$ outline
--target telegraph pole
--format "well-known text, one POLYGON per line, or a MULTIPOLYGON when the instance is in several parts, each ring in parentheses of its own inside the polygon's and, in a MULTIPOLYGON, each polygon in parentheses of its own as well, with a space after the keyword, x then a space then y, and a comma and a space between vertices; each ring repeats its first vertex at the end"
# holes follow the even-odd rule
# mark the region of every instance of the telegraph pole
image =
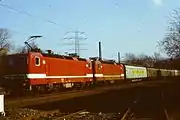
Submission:
MULTIPOLYGON (((73 36, 71 37, 66 37, 63 39, 72 40, 74 41, 74 45, 74 49, 70 49, 75 51, 73 52, 78 56, 80 56, 80 50, 86 50, 84 49, 80 49, 80 45, 81 45, 80 41, 82 40, 86 40, 88 38, 82 36, 85 35, 85 32, 81 32, 81 31, 76 30, 74 31, 69 31, 65 33, 68 34, 73 33, 73 36)), ((69 44, 69 45, 73 45, 73 44, 69 44)))

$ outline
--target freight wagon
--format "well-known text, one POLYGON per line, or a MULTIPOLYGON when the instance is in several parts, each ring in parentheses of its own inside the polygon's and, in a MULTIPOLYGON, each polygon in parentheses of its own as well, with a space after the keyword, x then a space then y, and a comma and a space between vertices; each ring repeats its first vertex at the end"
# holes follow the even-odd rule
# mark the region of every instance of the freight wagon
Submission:
POLYGON ((137 81, 143 80, 147 79, 147 72, 146 67, 140 67, 136 66, 124 65, 125 67, 125 74, 126 80, 137 81))
POLYGON ((154 80, 161 79, 161 73, 160 69, 152 68, 147 68, 147 75, 149 80, 154 80))

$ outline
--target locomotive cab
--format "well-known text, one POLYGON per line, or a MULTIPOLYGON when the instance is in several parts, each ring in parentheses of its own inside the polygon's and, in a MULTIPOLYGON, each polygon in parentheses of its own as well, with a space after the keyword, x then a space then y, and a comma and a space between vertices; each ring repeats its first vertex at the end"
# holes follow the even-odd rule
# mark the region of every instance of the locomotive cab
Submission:
POLYGON ((38 81, 35 79, 42 78, 41 80, 43 80, 45 77, 44 71, 45 67, 45 65, 44 67, 45 62, 42 57, 41 53, 37 53, 29 52, 27 53, 22 53, 18 54, 8 55, 3 58, 3 67, 4 71, 3 76, 4 76, 3 85, 4 86, 11 92, 20 92, 25 90, 31 90, 31 86, 30 85, 34 83, 32 82, 38 81), (33 80, 30 80, 31 79, 33 80))
POLYGON ((17 54, 9 55, 4 56, 2 61, 3 63, 3 68, 4 70, 3 75, 4 77, 3 82, 3 86, 5 86, 8 92, 19 91, 21 91, 21 89, 27 87, 28 83, 27 78, 26 80, 26 75, 28 71, 28 54, 22 53, 21 54, 17 54))

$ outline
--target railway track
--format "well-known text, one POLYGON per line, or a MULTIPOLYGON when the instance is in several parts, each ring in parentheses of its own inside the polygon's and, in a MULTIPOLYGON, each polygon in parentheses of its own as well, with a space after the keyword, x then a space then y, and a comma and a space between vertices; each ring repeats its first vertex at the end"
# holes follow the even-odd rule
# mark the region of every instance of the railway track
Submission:
MULTIPOLYGON (((18 95, 13 95, 9 93, 4 93, 5 97, 9 99, 16 99, 35 97, 33 96, 37 97, 41 97, 46 96, 52 94, 57 94, 61 93, 61 94, 69 92, 72 92, 86 90, 91 90, 104 88, 108 88, 113 86, 117 86, 117 85, 113 84, 109 84, 107 87, 106 85, 93 87, 82 89, 77 90, 79 89, 68 89, 60 91, 50 91, 46 93, 41 93, 31 94, 27 93, 26 95, 26 93, 18 95)), ((169 81, 133 81, 133 79, 131 83, 130 81, 128 82, 123 82, 120 84, 118 84, 118 86, 128 85, 130 85, 138 83, 144 83, 148 82, 152 84, 155 83, 155 84, 158 83, 171 82, 169 81)))
POLYGON ((126 84, 115 86, 103 87, 99 87, 89 90, 90 89, 84 90, 79 90, 64 92, 49 94, 45 94, 37 96, 20 97, 18 98, 6 98, 5 96, 5 106, 9 107, 23 107, 33 105, 42 104, 47 102, 51 102, 61 100, 71 99, 72 98, 85 96, 90 95, 99 94, 105 92, 109 90, 116 90, 129 88, 138 86, 142 86, 146 85, 148 88, 148 86, 152 86, 164 83, 164 81, 160 81, 153 83, 155 82, 149 81, 144 81, 146 82, 129 83, 128 85, 126 84))
MULTIPOLYGON (((158 114, 162 117, 157 119, 169 120, 171 116, 172 118, 172 113, 168 106, 167 107, 165 103, 170 103, 167 100, 163 101, 163 96, 161 92, 162 88, 157 86, 153 83, 150 85, 150 82, 147 82, 147 86, 152 86, 150 87, 146 87, 142 85, 142 83, 133 84, 131 88, 129 86, 123 87, 126 88, 126 87, 131 89, 125 89, 121 90, 119 90, 123 88, 116 88, 115 86, 114 89, 119 89, 116 91, 109 91, 105 93, 99 95, 83 97, 73 99, 58 101, 37 105, 24 108, 23 109, 28 112, 23 112, 23 115, 27 113, 28 115, 30 110, 31 112, 32 110, 32 115, 34 114, 33 110, 35 110, 45 112, 46 115, 41 114, 43 118, 48 118, 47 116, 48 114, 50 118, 54 120, 68 120, 79 119, 79 120, 83 119, 85 120, 94 119, 101 120, 99 119, 124 120, 155 120, 152 118, 156 118, 158 114), (52 111, 57 110, 56 113, 52 111), (155 100, 151 100, 152 97, 155 100), (133 87, 133 86, 137 86, 138 87, 133 87), (149 113, 151 114, 146 114, 149 113)), ((164 92, 164 99, 169 98, 168 94, 164 92)), ((158 84, 162 85, 162 82, 158 82, 158 84)), ((59 97, 62 99, 63 96, 60 95, 59 97)), ((43 99, 39 100, 37 101, 43 101, 43 99)), ((51 97, 51 99, 55 99, 53 98, 51 97)), ((83 93, 78 93, 81 94, 83 93)), ((72 95, 67 95, 70 96, 72 95)), ((22 112, 17 112, 20 113, 22 112)))
POLYGON ((74 97, 78 97, 82 96, 87 95, 95 94, 95 91, 91 90, 92 91, 81 91, 71 92, 60 94, 49 94, 51 95, 44 96, 33 98, 32 97, 30 98, 15 99, 7 100, 6 99, 5 104, 8 108, 9 106, 12 107, 23 107, 33 105, 42 104, 47 102, 51 102, 61 100, 69 99, 74 97))
POLYGON ((79 90, 64 92, 48 94, 45 94, 37 96, 20 97, 16 98, 8 98, 6 99, 5 97, 5 104, 8 108, 9 106, 12 107, 21 107, 33 105, 46 103, 47 102, 51 102, 60 100, 64 100, 76 97, 79 97, 89 95, 99 94, 108 90, 117 88, 117 86, 112 86, 114 87, 100 87, 92 89, 83 90, 79 90))
MULTIPOLYGON (((128 108, 124 113, 121 118, 120 120, 154 120, 154 118, 152 117, 136 117, 134 112, 130 110, 132 109, 130 108, 128 108)), ((167 109, 164 108, 163 112, 164 111, 165 118, 164 116, 165 119, 162 120, 171 120, 168 114, 167 109)))
POLYGON ((170 117, 169 113, 166 107, 166 105, 164 99, 163 92, 158 91, 158 93, 154 96, 156 100, 155 101, 147 102, 151 97, 147 97, 147 95, 144 96, 143 94, 139 95, 137 95, 132 103, 132 105, 125 110, 122 114, 121 120, 152 120, 158 119, 167 120, 171 120, 170 117))
MULTIPOLYGON (((129 107, 123 111, 123 109, 120 113, 122 114, 115 116, 120 120, 153 120, 157 119, 157 113, 155 116, 153 115, 154 113, 152 112, 155 111, 155 113, 157 108, 153 108, 149 108, 153 110, 151 111, 153 114, 152 114, 148 116, 142 114, 144 113, 140 110, 143 108, 139 107, 139 104, 141 107, 141 104, 138 103, 142 103, 143 100, 144 102, 144 98, 142 97, 147 97, 145 96, 141 97, 143 98, 137 98, 142 95, 137 95, 139 96, 135 97, 134 102, 133 100, 131 105, 130 103, 130 107, 129 107), (143 113, 139 114, 139 112, 140 111, 143 113)), ((71 113, 58 117, 52 120, 69 120, 78 119, 80 120, 84 118, 85 120, 88 119, 92 119, 99 118, 99 120, 103 118, 103 115, 101 115, 97 113, 94 114, 85 109, 81 110, 80 110, 76 112, 71 113)), ((161 111, 158 114, 162 115, 160 116, 162 117, 158 119, 164 118, 162 119, 165 120, 170 120, 170 118, 168 114, 168 112, 164 105, 163 107, 159 106, 161 107, 161 111)), ((158 103, 155 103, 154 106, 158 106, 159 102, 164 102, 162 101, 158 101, 158 103)), ((105 117, 107 118, 108 114, 106 113, 105 117)), ((147 106, 147 111, 149 109, 147 106)), ((144 104, 148 104, 147 102, 144 104)), ((146 109, 146 106, 142 105, 145 107, 146 109)), ((161 95, 160 97, 162 97, 161 95)))

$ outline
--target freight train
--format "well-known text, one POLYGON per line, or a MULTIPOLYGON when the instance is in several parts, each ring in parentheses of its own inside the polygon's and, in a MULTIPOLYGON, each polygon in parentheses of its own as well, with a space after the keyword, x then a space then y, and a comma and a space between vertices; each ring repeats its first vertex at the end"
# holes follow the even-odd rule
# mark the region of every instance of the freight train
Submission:
POLYGON ((116 62, 112 60, 101 60, 97 57, 89 58, 88 59, 76 57, 60 55, 57 55, 50 53, 35 52, 31 51, 32 52, 8 55, 3 57, 1 61, 1 73, 5 79, 1 80, 1 84, 7 89, 13 92, 22 92, 26 91, 37 92, 41 92, 55 90, 60 90, 70 88, 76 88, 81 89, 94 86, 101 85, 118 84, 122 82, 142 80, 158 80, 162 79, 165 80, 171 77, 180 76, 180 71, 178 70, 159 69, 153 68, 149 68, 137 66, 122 64, 116 62))

